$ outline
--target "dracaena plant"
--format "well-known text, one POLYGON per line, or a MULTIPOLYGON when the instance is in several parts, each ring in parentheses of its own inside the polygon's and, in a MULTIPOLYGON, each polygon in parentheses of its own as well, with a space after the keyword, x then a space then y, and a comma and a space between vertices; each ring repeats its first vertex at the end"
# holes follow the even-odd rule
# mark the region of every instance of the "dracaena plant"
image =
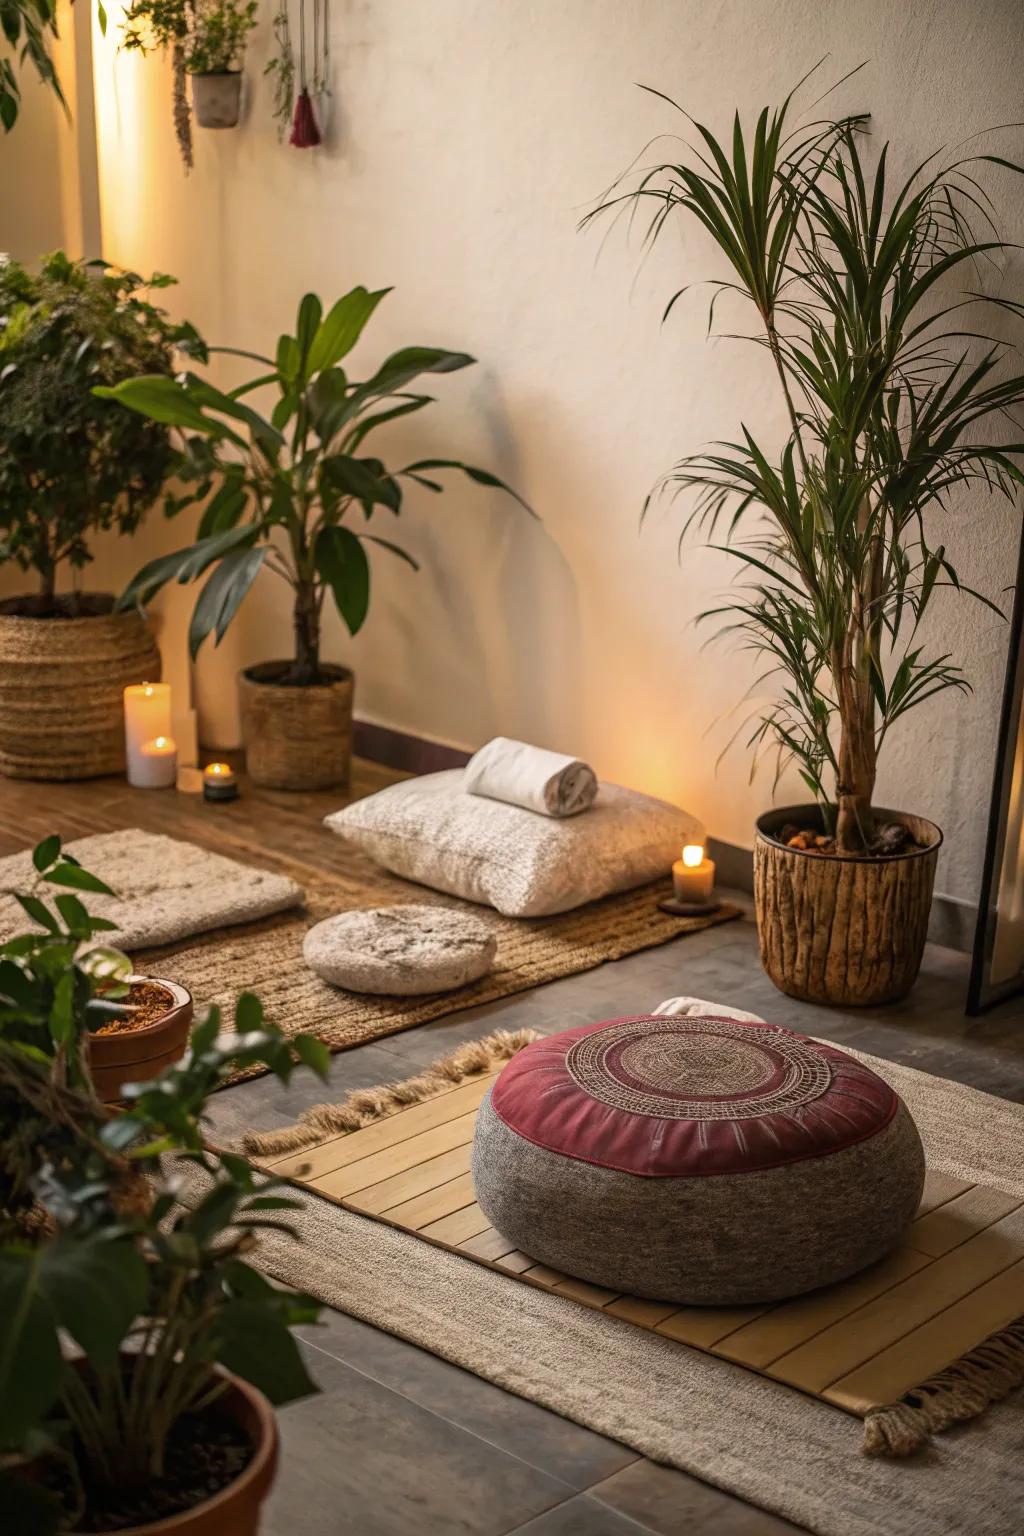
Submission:
POLYGON ((751 718, 749 743, 756 755, 773 748, 780 768, 793 759, 835 830, 840 851, 869 850, 876 834, 872 805, 879 753, 894 725, 944 690, 969 687, 959 665, 922 622, 940 588, 970 593, 934 532, 934 513, 975 486, 1010 499, 1018 492, 1023 444, 1012 413, 1024 400, 1024 376, 1005 367, 1006 347, 986 333, 1000 310, 1024 315, 1018 303, 979 291, 979 271, 1007 249, 990 223, 991 199, 978 177, 992 166, 1021 170, 996 155, 926 159, 910 177, 892 183, 886 145, 870 157, 864 146, 865 118, 792 123, 792 95, 776 110, 763 109, 751 135, 736 115, 730 144, 681 111, 691 140, 681 157, 632 174, 588 218, 616 209, 649 210, 648 239, 656 241, 678 216, 710 234, 730 274, 713 282, 714 299, 730 294, 752 305, 757 324, 749 339, 768 351, 790 427, 780 453, 741 427, 738 438, 681 460, 652 493, 696 492, 682 531, 695 527, 742 562, 748 579, 714 616, 754 654, 772 694, 751 718))
POLYGON ((110 923, 90 916, 78 893, 108 889, 66 854, 55 836, 35 849, 36 887, 18 897, 34 927, 0 948, 0 1503, 18 1527, 40 1533, 60 1528, 79 1529, 84 1508, 95 1504, 124 1525, 146 1517, 163 1474, 169 1439, 185 1415, 214 1406, 225 1385, 218 1364, 248 1379, 279 1404, 315 1390, 289 1329, 316 1319, 317 1307, 305 1296, 270 1285, 250 1262, 261 1231, 287 1228, 287 1213, 295 1204, 239 1157, 206 1150, 203 1133, 204 1102, 238 1070, 260 1064, 286 1082, 300 1060, 324 1075, 328 1053, 313 1036, 286 1041, 249 993, 237 1001, 234 1034, 220 1039, 220 1016, 214 1008, 194 1027, 186 1057, 149 1082, 125 1088, 126 1107, 115 1115, 98 1102, 89 1078, 87 1043, 89 1032, 125 1006, 129 959, 93 942, 110 923), (19 1470, 27 1460, 55 1467, 54 1475, 24 1477, 19 1470), (197 1169, 188 1200, 180 1200, 184 1165, 197 1169), (53 1485, 64 1490, 61 1509, 44 1492, 53 1485))
POLYGON ((421 375, 451 373, 475 362, 468 354, 419 345, 392 353, 366 381, 355 380, 340 366, 388 289, 372 292, 357 286, 324 314, 319 298, 307 294, 299 304, 295 333, 280 336, 274 359, 246 353, 261 365, 259 376, 226 393, 192 372, 175 379, 142 376, 96 392, 175 430, 181 447, 175 471, 187 490, 166 504, 171 516, 196 502, 205 502, 195 542, 144 566, 121 595, 121 606, 147 602, 168 580, 189 583, 209 572, 196 603, 188 637, 193 657, 211 632, 219 642, 255 579, 265 570, 293 589, 294 657, 286 682, 311 685, 321 680, 321 610, 329 597, 352 636, 363 626, 370 600, 369 545, 377 546, 418 568, 408 551, 368 527, 378 510, 395 519, 403 508, 403 482, 440 493, 434 472, 454 468, 479 484, 517 495, 490 472, 455 460, 427 457, 394 469, 362 449, 375 428, 428 407, 435 397, 407 389, 421 375), (264 387, 277 395, 269 415, 260 414, 244 397, 264 387))

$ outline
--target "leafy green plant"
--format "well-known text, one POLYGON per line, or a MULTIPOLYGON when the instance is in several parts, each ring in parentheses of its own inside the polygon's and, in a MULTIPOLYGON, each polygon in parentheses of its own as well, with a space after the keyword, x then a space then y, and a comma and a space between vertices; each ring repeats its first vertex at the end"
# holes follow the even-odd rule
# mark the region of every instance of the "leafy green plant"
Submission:
POLYGON ((131 534, 161 491, 174 459, 166 427, 131 417, 92 393, 95 384, 112 384, 139 371, 170 377, 176 348, 192 356, 205 357, 204 345, 192 326, 175 324, 146 296, 148 288, 166 288, 174 280, 161 275, 148 279, 98 263, 74 262, 59 252, 45 258, 37 276, 11 260, 0 261, 0 557, 39 575, 39 598, 22 604, 22 610, 47 615, 75 605, 75 599, 57 601, 55 589, 58 570, 65 561, 77 572, 90 561, 89 537, 101 528, 131 534))
MULTIPOLYGON (((235 1371, 279 1404, 315 1390, 288 1329, 316 1319, 317 1307, 305 1296, 269 1285, 249 1261, 261 1230, 288 1230, 287 1213, 295 1204, 239 1157, 205 1150, 201 1121, 206 1098, 236 1070, 259 1063, 286 1082, 298 1060, 325 1074, 327 1049, 311 1036, 287 1042, 250 993, 238 999, 234 1036, 219 1040, 220 1016, 215 1008, 194 1028, 186 1057, 152 1081, 127 1089, 125 1111, 110 1116, 92 1092, 85 1046, 89 1031, 122 1004, 109 992, 128 976, 128 957, 91 945, 107 922, 91 917, 74 891, 107 890, 48 837, 35 851, 37 890, 18 898, 37 929, 5 944, 0 955, 0 1061, 3 1245, 0 1249, 0 1452, 8 1473, 0 1494, 15 1503, 27 1486, 9 1471, 27 1458, 54 1461, 71 1493, 70 1523, 77 1528, 87 1490, 103 1499, 136 1501, 163 1477, 169 1435, 183 1417, 215 1403, 225 1384, 217 1366, 235 1371), (178 1203, 181 1162, 198 1166, 202 1186, 189 1207, 178 1203), (32 1230, 23 1221, 26 1185, 45 1219, 32 1230), (61 1345, 61 1330, 85 1357, 82 1369, 61 1345), (45 1135, 31 1143, 25 1133, 42 1122, 45 1135), (68 887, 49 902, 43 888, 68 887)), ((33 1530, 46 1529, 41 1508, 33 1530)))
POLYGON ((193 26, 186 49, 186 68, 189 73, 222 73, 240 69, 248 35, 256 24, 257 0, 199 0, 194 9, 193 26))
POLYGON ((366 618, 371 594, 367 545, 380 546, 416 569, 416 562, 402 547, 366 528, 378 507, 397 517, 403 505, 403 480, 440 493, 433 471, 456 468, 478 484, 516 494, 492 473, 451 459, 421 459, 392 472, 381 459, 359 452, 369 434, 386 423, 422 409, 435 398, 406 389, 419 375, 450 373, 474 363, 469 355, 430 347, 407 347, 390 355, 367 381, 356 381, 340 366, 388 289, 371 292, 357 286, 325 314, 316 295, 306 295, 299 305, 295 334, 280 336, 274 358, 245 353, 262 366, 259 375, 227 394, 192 372, 172 379, 157 375, 129 380, 96 392, 178 432, 181 445, 175 473, 189 488, 166 506, 172 516, 196 502, 205 502, 196 542, 145 565, 121 595, 121 607, 146 602, 170 580, 188 584, 211 570, 195 605, 189 637, 193 657, 211 632, 219 643, 253 582, 265 568, 293 589, 295 656, 284 681, 305 686, 322 680, 320 645, 322 605, 329 594, 349 632, 356 635, 366 618), (244 398, 264 386, 277 393, 270 416, 261 415, 244 398), (364 525, 351 525, 359 511, 364 525))
POLYGON ((67 112, 67 105, 50 51, 51 41, 57 39, 56 0, 0 0, 0 31, 7 50, 0 58, 0 126, 9 133, 17 121, 21 104, 21 86, 17 69, 27 62, 31 64, 40 81, 52 91, 67 112))
POLYGON ((943 161, 934 153, 908 178, 892 187, 884 145, 871 172, 862 150, 863 117, 791 125, 792 94, 778 109, 761 111, 751 137, 736 115, 730 146, 682 111, 694 139, 685 157, 630 176, 587 219, 615 209, 651 210, 646 237, 655 242, 678 213, 710 234, 731 271, 714 283, 709 328, 720 296, 735 295, 753 305, 760 330, 752 337, 771 357, 787 413, 790 433, 779 457, 762 448, 744 426, 741 438, 679 461, 657 490, 697 493, 683 531, 696 526, 743 562, 750 583, 713 613, 765 666, 757 682, 778 681, 778 695, 756 712, 749 741, 756 754, 773 745, 780 766, 792 759, 835 828, 840 851, 870 849, 874 836, 873 797, 879 751, 898 720, 940 692, 969 686, 953 657, 928 643, 919 628, 940 588, 968 593, 929 521, 953 494, 976 485, 1009 499, 1017 493, 1024 443, 996 435, 1024 399, 1024 377, 1001 366, 1009 349, 986 333, 997 310, 1024 315, 1024 305, 976 289, 980 266, 1008 249, 990 226, 991 199, 977 176, 986 166, 1022 169, 990 153, 943 161), (972 286, 955 287, 966 272, 972 286))
POLYGON ((62 849, 59 837, 49 837, 34 849, 35 887, 12 893, 34 928, 0 945, 0 1238, 17 1232, 35 1203, 34 1179, 44 1161, 61 1161, 77 1136, 79 1122, 93 1122, 98 1115, 83 1050, 90 1032, 109 1020, 127 994, 131 963, 121 952, 94 943, 95 936, 116 926, 104 918, 90 916, 76 892, 109 892, 109 888, 62 849))

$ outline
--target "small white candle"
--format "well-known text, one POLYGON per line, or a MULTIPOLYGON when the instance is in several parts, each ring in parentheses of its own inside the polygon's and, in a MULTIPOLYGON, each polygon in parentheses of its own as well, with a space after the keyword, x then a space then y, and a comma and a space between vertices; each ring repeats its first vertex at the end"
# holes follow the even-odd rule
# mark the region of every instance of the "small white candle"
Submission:
POLYGON ((171 739, 171 690, 169 684, 144 682, 123 689, 126 754, 128 781, 133 784, 139 784, 138 772, 145 772, 141 765, 143 745, 160 737, 171 739))
POLYGON ((160 735, 152 740, 142 743, 134 769, 129 771, 129 782, 136 787, 147 788, 167 788, 175 786, 177 773, 177 751, 175 742, 168 736, 160 735))
POLYGON ((688 845, 683 848, 681 859, 675 862, 672 869, 674 892, 676 900, 687 904, 702 905, 710 903, 714 886, 715 862, 705 857, 703 845, 688 845))

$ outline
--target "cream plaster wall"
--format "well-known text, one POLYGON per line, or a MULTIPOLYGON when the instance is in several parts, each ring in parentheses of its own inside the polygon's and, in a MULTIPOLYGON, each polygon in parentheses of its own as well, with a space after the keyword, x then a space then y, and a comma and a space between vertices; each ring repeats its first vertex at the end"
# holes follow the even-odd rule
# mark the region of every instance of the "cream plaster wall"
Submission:
MULTIPOLYGON (((733 728, 726 717, 751 681, 747 659, 703 644, 693 620, 736 576, 725 558, 689 546, 676 562, 677 517, 665 510, 637 528, 644 493, 675 457, 746 423, 768 443, 783 433, 782 410, 758 352, 731 341, 705 341, 706 307, 698 289, 661 329, 660 313, 673 288, 722 269, 694 231, 667 242, 641 267, 639 242, 575 230, 579 215, 654 134, 677 129, 672 112, 633 83, 656 85, 721 130, 737 103, 748 114, 777 99, 824 53, 824 83, 866 59, 867 67, 833 97, 837 108, 871 110, 876 139, 893 138, 900 169, 988 124, 1020 121, 1024 44, 1016 0, 573 0, 332 0, 333 95, 328 145, 300 153, 276 141, 263 74, 269 27, 262 24, 248 56, 248 116, 239 132, 197 133, 196 171, 186 179, 176 157, 166 70, 94 38, 102 227, 107 258, 180 276, 171 301, 220 343, 268 349, 307 288, 331 299, 355 283, 396 285, 354 359, 367 370, 384 351, 409 342, 448 344, 476 354, 479 367, 437 382, 438 407, 389 430, 392 455, 452 455, 488 465, 522 489, 542 518, 537 525, 493 494, 454 481, 446 498, 411 497, 400 532, 425 565, 420 577, 381 556, 371 619, 355 644, 331 624, 326 651, 357 668, 360 712, 387 724, 472 747, 498 731, 586 754, 602 773, 684 802, 720 837, 750 845, 752 818, 770 799, 770 778, 750 782, 742 748, 715 763, 733 728)), ((1006 640, 1000 622, 970 604, 945 601, 934 635, 966 665, 976 693, 926 707, 891 743, 881 777, 881 800, 936 817, 948 834, 938 886, 963 900, 975 899, 1006 640)), ((236 729, 231 675, 238 664, 284 652, 289 640, 286 594, 264 576, 222 648, 201 656, 196 690, 208 741, 229 745, 236 729)), ((1013 579, 1018 517, 976 498, 952 508, 942 534, 965 579, 995 591, 1013 579)), ((111 581, 185 533, 155 520, 129 550, 104 551, 111 581)), ((1008 238, 1024 240, 1024 197, 1007 175, 995 178, 1008 238)), ((166 602, 165 645, 174 677, 182 676, 183 593, 166 602)), ((1024 157, 1024 133, 1012 129, 1001 144, 1024 157)), ((1019 263, 1004 282, 1020 298, 1024 273, 1019 263)))

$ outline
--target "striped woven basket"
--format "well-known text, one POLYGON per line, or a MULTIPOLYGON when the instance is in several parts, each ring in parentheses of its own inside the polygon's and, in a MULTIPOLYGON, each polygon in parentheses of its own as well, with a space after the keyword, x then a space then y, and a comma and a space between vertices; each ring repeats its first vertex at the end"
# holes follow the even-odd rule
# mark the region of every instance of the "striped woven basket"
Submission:
POLYGON ((160 680, 161 657, 148 626, 137 612, 98 616, 45 619, 0 614, 0 773, 9 777, 56 780, 81 779, 125 771, 125 755, 122 690, 129 684, 160 680))

